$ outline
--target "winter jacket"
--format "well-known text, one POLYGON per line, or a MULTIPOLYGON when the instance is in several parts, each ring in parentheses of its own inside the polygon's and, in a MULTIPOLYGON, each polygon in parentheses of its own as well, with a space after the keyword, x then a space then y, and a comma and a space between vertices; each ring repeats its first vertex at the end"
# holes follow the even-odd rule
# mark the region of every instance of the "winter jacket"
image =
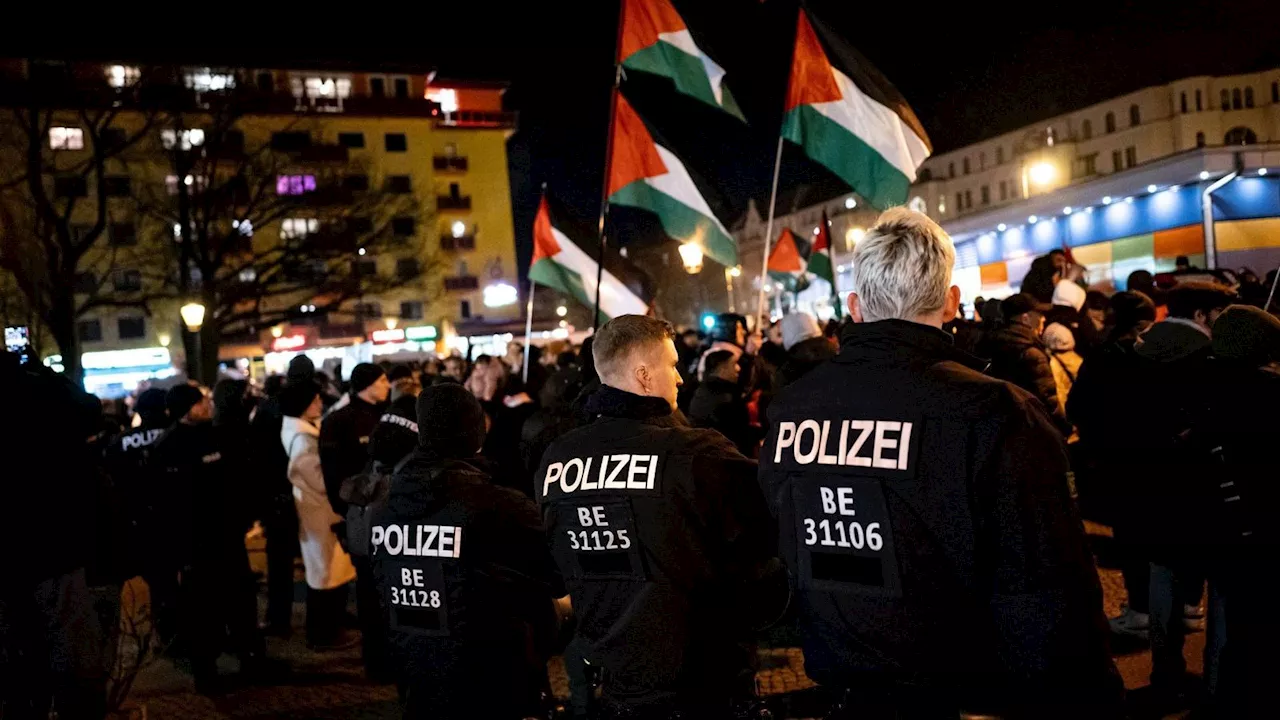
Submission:
POLYGON ((404 718, 521 718, 537 714, 539 693, 547 688, 546 662, 551 651, 544 640, 554 634, 553 598, 565 595, 562 580, 549 554, 538 510, 528 498, 513 490, 494 486, 482 469, 464 460, 439 458, 419 448, 392 479, 389 498, 373 515, 371 565, 389 622, 389 634, 407 693, 404 718))
POLYGON ((300 418, 286 416, 282 421, 281 441, 288 454, 287 476, 292 486, 299 524, 299 537, 307 584, 313 589, 322 590, 337 588, 354 579, 355 571, 349 556, 340 546, 338 537, 332 526, 344 519, 335 513, 327 497, 318 446, 319 430, 309 422, 300 418))
POLYGON ((710 377, 700 384, 691 401, 688 417, 693 426, 716 430, 729 439, 746 457, 755 457, 757 437, 750 424, 746 403, 738 384, 715 377, 710 377))
POLYGON ((1049 353, 1041 341, 1035 329, 1019 324, 1010 324, 984 334, 978 353, 992 361, 988 373, 995 378, 1015 384, 1028 392, 1042 403, 1045 409, 1054 417, 1062 417, 1058 412, 1057 388, 1050 362, 1049 353))
POLYGON ((383 414, 383 407, 368 403, 356 396, 352 396, 348 404, 329 414, 321 425, 319 439, 320 455, 326 493, 334 511, 340 515, 345 515, 347 505, 338 495, 344 480, 365 470, 368 463, 370 438, 383 414))
POLYGON ((891 319, 846 327, 839 356, 780 393, 770 408, 771 431, 761 452, 760 480, 780 527, 780 549, 790 572, 803 637, 806 672, 820 684, 934 698, 963 707, 991 707, 1035 717, 1105 717, 1118 711, 1124 689, 1108 651, 1100 585, 1069 488, 1069 465, 1065 446, 1041 404, 1017 386, 981 375, 984 362, 955 350, 950 334, 921 324, 891 319))
POLYGON ((825 337, 816 337, 799 342, 786 352, 786 358, 778 367, 774 374, 772 389, 774 393, 798 380, 814 368, 835 357, 837 350, 832 341, 825 337))
POLYGON ((249 450, 253 458, 255 487, 254 502, 258 517, 268 517, 286 511, 289 516, 293 514, 292 490, 287 478, 288 455, 280 441, 283 416, 278 397, 271 397, 262 401, 251 419, 249 433, 249 450))
POLYGON ((227 460, 212 422, 189 424, 179 422, 156 440, 149 462, 156 481, 155 494, 163 521, 160 533, 163 539, 156 549, 159 555, 173 562, 173 569, 224 559, 237 548, 243 553, 244 529, 238 521, 236 481, 231 464, 227 460))
POLYGON ((776 618, 785 605, 785 582, 773 557, 774 527, 754 478, 755 466, 718 432, 688 427, 663 398, 642 397, 604 385, 586 404, 595 421, 560 437, 548 448, 534 483, 552 552, 567 581, 578 621, 577 637, 589 662, 604 671, 604 700, 644 711, 656 708, 702 708, 752 693, 754 652, 747 644, 752 628, 776 618))
POLYGON ((1146 361, 1136 353, 1133 339, 1100 345, 1081 365, 1067 398, 1066 411, 1069 420, 1077 429, 1080 437, 1076 474, 1081 501, 1091 519, 1128 529, 1147 516, 1143 510, 1144 494, 1140 481, 1144 474, 1142 465, 1148 457, 1135 438, 1135 431, 1148 422, 1149 413, 1144 400, 1133 396, 1131 389, 1141 378, 1146 361))

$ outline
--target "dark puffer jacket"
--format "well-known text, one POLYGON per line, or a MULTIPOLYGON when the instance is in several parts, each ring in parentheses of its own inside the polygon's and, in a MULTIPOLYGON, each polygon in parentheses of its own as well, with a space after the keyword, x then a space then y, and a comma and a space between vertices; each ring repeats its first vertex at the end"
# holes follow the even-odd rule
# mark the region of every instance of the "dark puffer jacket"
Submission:
POLYGON ((991 359, 987 375, 1010 382, 1029 392, 1042 403, 1046 411, 1060 421, 1061 415, 1055 413, 1058 406, 1056 385, 1048 352, 1034 328, 1018 324, 1010 324, 985 334, 979 346, 979 355, 991 359))
POLYGON ((826 337, 814 337, 796 344, 790 349, 774 374, 774 393, 796 381, 821 364, 835 357, 837 353, 835 344, 826 337))

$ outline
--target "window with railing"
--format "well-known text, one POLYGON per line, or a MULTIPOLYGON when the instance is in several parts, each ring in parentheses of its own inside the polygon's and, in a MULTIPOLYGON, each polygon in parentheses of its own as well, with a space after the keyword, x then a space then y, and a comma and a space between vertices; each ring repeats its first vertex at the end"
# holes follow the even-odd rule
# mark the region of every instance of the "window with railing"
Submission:
POLYGON ((338 140, 339 144, 350 149, 360 149, 365 147, 365 140, 363 132, 344 132, 338 134, 338 140))
POLYGON ((78 127, 53 126, 48 129, 49 149, 60 151, 65 150, 80 150, 84 148, 83 129, 78 127))
MULTIPOLYGON (((182 129, 180 136, 180 150, 188 151, 195 147, 202 146, 205 141, 205 131, 200 128, 182 129)), ((167 150, 172 149, 179 144, 179 132, 173 129, 163 129, 160 134, 163 148, 167 150)))
POLYGON ((475 250, 475 239, 474 235, 465 235, 457 236, 451 235, 442 235, 440 242, 440 249, 446 251, 471 250, 475 250))
POLYGON ((478 289, 478 278, 469 274, 468 276, 446 277, 444 281, 446 291, 472 291, 478 289))
POLYGON ((125 292, 136 292, 142 290, 142 276, 141 271, 134 269, 117 269, 112 272, 112 285, 116 291, 125 292))
POLYGON ((123 88, 132 86, 137 83, 140 78, 140 70, 137 66, 115 65, 109 65, 104 68, 104 75, 109 86, 115 88, 123 88))
POLYGON ((301 239, 319 232, 319 221, 315 218, 286 218, 281 221, 280 238, 286 240, 297 239, 301 239))
POLYGON ((411 176, 407 175, 395 175, 387 177, 386 186, 388 192, 394 194, 407 194, 412 192, 412 183, 411 176))
POLYGON ((399 279, 404 280, 412 279, 418 275, 420 271, 420 266, 419 261, 415 258, 402 258, 397 260, 396 265, 396 274, 399 279))
POLYGON ((468 159, 465 157, 449 156, 433 156, 433 167, 436 171, 445 172, 465 172, 468 168, 468 159))
POLYGON ((96 319, 78 321, 76 325, 78 340, 82 342, 97 342, 103 340, 102 333, 101 322, 96 319))
POLYGON ((278 195, 287 196, 295 196, 313 192, 316 190, 316 179, 314 175, 277 175, 276 190, 278 195))

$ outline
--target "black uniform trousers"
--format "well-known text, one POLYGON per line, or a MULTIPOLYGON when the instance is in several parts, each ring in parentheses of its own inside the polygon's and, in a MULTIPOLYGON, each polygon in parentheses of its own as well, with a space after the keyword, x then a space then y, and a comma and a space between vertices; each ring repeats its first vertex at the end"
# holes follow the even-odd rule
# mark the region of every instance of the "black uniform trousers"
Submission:
POLYGON ((291 494, 274 498, 266 516, 263 520, 267 559, 267 590, 268 600, 266 614, 267 624, 277 631, 287 632, 291 626, 292 608, 295 596, 294 568, 296 559, 300 553, 297 510, 291 494))
POLYGON ((264 644, 257 628, 256 590, 246 551, 242 542, 237 544, 232 537, 220 547, 200 552, 183 571, 181 581, 183 627, 188 639, 193 669, 197 676, 207 673, 216 674, 215 663, 218 656, 229 647, 242 658, 263 653, 264 644))

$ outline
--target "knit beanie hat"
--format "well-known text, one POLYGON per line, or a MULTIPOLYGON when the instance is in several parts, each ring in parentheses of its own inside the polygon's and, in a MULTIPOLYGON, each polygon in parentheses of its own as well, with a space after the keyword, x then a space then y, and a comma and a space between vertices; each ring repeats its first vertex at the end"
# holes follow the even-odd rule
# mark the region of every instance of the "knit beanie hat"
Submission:
POLYGON ((204 396, 203 391, 197 387, 184 383, 170 387, 165 397, 165 403, 171 422, 178 422, 187 415, 191 408, 202 401, 204 396))
POLYGON ((1045 329, 1042 334, 1042 338, 1046 346, 1051 350, 1058 352, 1065 352, 1074 350, 1076 342, 1072 331, 1067 327, 1059 323, 1051 323, 1045 329))
POLYGON ((283 415, 289 417, 301 417, 319 394, 319 386, 313 381, 289 382, 280 394, 280 406, 283 415))
POLYGON ((383 369, 377 365, 369 363, 360 363, 355 366, 350 375, 350 392, 354 395, 364 390, 373 384, 381 377, 385 374, 383 369))
POLYGON ((428 387, 417 397, 417 420, 419 428, 418 446, 441 457, 452 458, 467 458, 475 455, 483 445, 486 433, 485 414, 477 399, 461 385, 446 383, 428 387))
POLYGON ((1219 316, 1213 327, 1213 351, 1220 358, 1260 365, 1280 359, 1280 319, 1256 307, 1241 305, 1231 305, 1219 316))
POLYGON ((784 316, 780 322, 784 349, 789 350, 795 345, 806 340, 822 336, 822 330, 813 316, 804 312, 796 312, 784 316))
POLYGON ((290 360, 286 373, 286 380, 289 382, 305 382, 314 380, 315 374, 315 366, 313 361, 305 355, 299 354, 290 360))

